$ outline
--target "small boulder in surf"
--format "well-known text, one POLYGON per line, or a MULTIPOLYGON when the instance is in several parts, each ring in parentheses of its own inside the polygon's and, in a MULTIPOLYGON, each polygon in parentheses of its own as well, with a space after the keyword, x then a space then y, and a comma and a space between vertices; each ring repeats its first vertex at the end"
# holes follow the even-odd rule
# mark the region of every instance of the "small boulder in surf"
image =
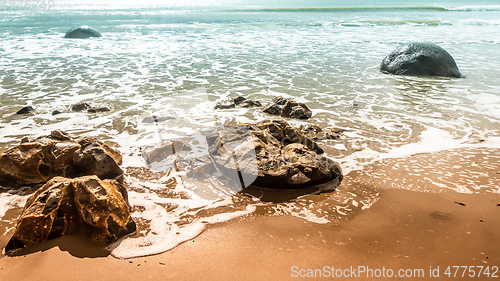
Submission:
POLYGON ((88 26, 83 26, 79 27, 76 27, 70 30, 65 34, 64 38, 83 38, 98 37, 102 37, 101 33, 100 33, 96 30, 88 26))

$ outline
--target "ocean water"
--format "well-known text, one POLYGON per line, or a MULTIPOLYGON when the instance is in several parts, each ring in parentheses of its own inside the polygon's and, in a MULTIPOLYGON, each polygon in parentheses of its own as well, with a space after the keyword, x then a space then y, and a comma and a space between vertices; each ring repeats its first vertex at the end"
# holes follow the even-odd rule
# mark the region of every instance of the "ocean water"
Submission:
MULTIPOLYGON (((130 199, 134 209, 133 217, 140 222, 140 232, 113 246, 113 256, 124 258, 162 252, 201 233, 207 225, 250 214, 292 215, 319 223, 333 223, 357 210, 365 210, 376 201, 379 192, 365 188, 354 191, 341 189, 321 197, 307 196, 285 203, 264 203, 256 198, 225 192, 217 182, 187 182, 182 173, 160 174, 149 178, 140 175, 146 164, 140 153, 144 148, 157 145, 163 140, 186 138, 226 120, 253 122, 272 117, 255 108, 243 109, 213 110, 216 101, 239 95, 265 103, 278 95, 305 102, 314 113, 310 120, 287 120, 294 125, 309 124, 346 129, 341 139, 321 142, 328 156, 340 163, 345 174, 384 159, 400 159, 414 154, 437 153, 454 149, 485 149, 494 154, 500 150, 500 36, 500 5, 495 1, 270 1, 249 0, 229 1, 117 1, 69 1, 49 0, 36 5, 34 1, 16 2, 0 0, 0 153, 26 136, 35 137, 60 128, 72 134, 96 136, 117 148, 124 156, 124 166, 129 172, 130 199), (455 59, 464 78, 401 77, 379 73, 379 65, 383 58, 401 43, 419 41, 435 43, 447 50, 455 59), (102 33, 103 37, 84 40, 62 38, 67 30, 80 25, 89 25, 102 33), (107 107, 111 111, 99 113, 70 112, 71 105, 78 102, 107 107), (14 112, 27 105, 33 106, 38 113, 28 116, 15 116, 14 112), (153 115, 173 118, 157 124, 143 123, 142 119, 153 115), (173 174, 179 186, 167 189, 165 183, 173 174), (62 114, 52 115, 58 109, 62 114)), ((3 188, 0 194, 0 215, 4 216, 8 209, 22 206, 27 195, 3 188)), ((439 184, 438 187, 471 193, 483 188, 439 184)), ((491 182, 483 189, 498 193, 499 182, 491 182)), ((492 170, 498 170, 498 163, 492 163, 492 170)), ((163 172, 162 167, 150 167, 156 171, 163 172)))

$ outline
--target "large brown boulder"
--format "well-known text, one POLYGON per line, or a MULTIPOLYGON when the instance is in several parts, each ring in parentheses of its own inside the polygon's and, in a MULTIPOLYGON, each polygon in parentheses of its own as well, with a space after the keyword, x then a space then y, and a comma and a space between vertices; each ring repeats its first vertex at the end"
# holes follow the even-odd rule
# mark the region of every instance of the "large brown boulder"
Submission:
POLYGON ((127 201, 126 189, 119 182, 112 180, 101 180, 96 176, 86 176, 73 179, 58 177, 53 178, 34 193, 27 201, 17 224, 15 232, 5 248, 7 252, 59 237, 63 235, 80 234, 85 234, 93 240, 106 243, 114 241, 121 237, 134 231, 136 226, 130 216, 130 208, 127 201))
POLYGON ((49 137, 40 139, 32 142, 26 141, 9 149, 0 155, 0 184, 6 186, 16 186, 37 184, 46 182, 52 177, 64 175, 66 168, 73 164, 73 156, 76 150, 80 148, 79 144, 70 140, 60 140, 49 137))
POLYGON ((0 155, 0 185, 11 187, 16 187, 25 185, 42 184, 54 177, 58 176, 73 177, 96 174, 102 179, 109 178, 114 178, 123 173, 118 165, 121 161, 121 155, 116 151, 110 147, 94 138, 84 138, 80 140, 74 140, 63 131, 53 131, 51 135, 38 138, 33 140, 25 139, 19 144, 9 149, 0 155))
POLYGON ((228 178, 241 182, 243 188, 251 185, 268 188, 278 189, 301 188, 333 181, 338 185, 343 178, 340 166, 332 160, 320 155, 323 151, 318 144, 300 132, 298 128, 292 127, 284 120, 265 120, 253 125, 222 126, 215 133, 207 138, 211 158, 216 167, 228 178))

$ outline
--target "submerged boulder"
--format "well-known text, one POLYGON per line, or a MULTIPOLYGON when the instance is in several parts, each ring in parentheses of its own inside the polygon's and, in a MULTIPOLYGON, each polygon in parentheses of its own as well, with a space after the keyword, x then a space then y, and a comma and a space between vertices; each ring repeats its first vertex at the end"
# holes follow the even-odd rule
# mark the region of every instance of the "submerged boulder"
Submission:
POLYGON ((136 226, 130 215, 130 208, 125 187, 116 181, 112 180, 101 180, 95 175, 71 179, 60 177, 53 178, 39 189, 27 200, 14 232, 5 249, 8 252, 65 235, 80 234, 85 234, 93 240, 106 243, 112 242, 125 235, 135 231, 136 226))
POLYGON ((311 117, 312 113, 310 109, 303 103, 295 102, 289 99, 283 98, 281 95, 272 99, 272 101, 265 105, 261 110, 265 112, 273 115, 277 115, 283 117, 287 117, 301 119, 307 119, 311 117))
POLYGON ((31 106, 26 106, 16 112, 16 115, 29 114, 34 114, 36 112, 34 108, 31 106))
POLYGON ((76 27, 72 29, 71 29, 65 34, 64 38, 83 38, 98 37, 102 37, 101 33, 100 33, 96 30, 88 26, 82 26, 80 27, 76 27))
POLYGON ((430 43, 408 43, 406 44, 402 44, 387 56, 383 60, 380 66, 380 70, 385 73, 400 75, 427 76, 461 77, 462 76, 452 56, 445 50, 437 45, 430 43))
MULTIPOLYGON (((332 160, 320 155, 324 152, 313 140, 301 133, 299 129, 291 126, 284 120, 265 120, 256 124, 228 126, 221 127, 207 138, 211 159, 214 164, 226 177, 242 183, 243 188, 252 185, 266 188, 279 189, 302 188, 332 181, 338 186, 343 177, 340 166, 332 160)), ((195 168, 192 172, 200 172, 195 168)))
POLYGON ((56 130, 51 133, 51 135, 38 138, 33 140, 25 139, 20 144, 10 148, 6 151, 0 154, 0 185, 14 187, 44 183, 56 176, 75 177, 79 176, 97 174, 101 179, 114 178, 122 174, 123 172, 118 165, 121 161, 121 155, 116 151, 110 147, 94 138, 85 137, 79 140, 74 140, 64 131, 56 130))

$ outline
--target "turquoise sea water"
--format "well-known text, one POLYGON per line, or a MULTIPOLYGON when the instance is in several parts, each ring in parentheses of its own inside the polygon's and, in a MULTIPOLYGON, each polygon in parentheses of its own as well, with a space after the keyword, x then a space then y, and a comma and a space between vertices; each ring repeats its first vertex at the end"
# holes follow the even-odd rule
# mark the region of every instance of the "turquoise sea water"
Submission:
MULTIPOLYGON (((124 155, 124 166, 135 167, 146 166, 140 154, 142 148, 157 144, 160 138, 168 139, 185 137, 225 119, 235 118, 237 122, 250 122, 272 117, 256 109, 213 110, 216 101, 238 95, 266 102, 278 95, 304 102, 313 110, 313 118, 306 121, 289 120, 293 125, 310 124, 347 129, 342 140, 321 143, 330 157, 341 163, 345 173, 384 158, 399 158, 417 153, 436 152, 459 148, 500 147, 500 9, 498 1, 184 1, 182 5, 174 1, 46 1, 44 5, 27 2, 0 1, 0 152, 26 136, 38 136, 59 128, 74 134, 96 135, 116 146, 124 155), (379 64, 383 58, 401 43, 417 41, 436 43, 453 55, 465 79, 391 76, 379 73, 379 64), (84 40, 62 38, 67 30, 79 25, 89 25, 101 32, 103 37, 84 40), (67 111, 77 101, 110 108, 109 112, 94 114, 69 112, 52 116, 54 110, 67 111), (157 125, 140 122, 152 114, 176 118, 157 125), (32 105, 38 112, 32 116, 12 116, 25 105, 32 105)), ((192 197, 181 202, 174 216, 177 220, 193 207, 209 203, 192 197)), ((2 193, 2 209, 21 204, 23 197, 2 193)), ((152 187, 134 181, 135 186, 160 201, 152 187)), ((133 191, 131 198, 137 204, 148 204, 133 191)), ((310 218, 306 207, 295 215, 310 218)), ((495 193, 498 182, 483 187, 495 193)), ((191 224, 191 234, 201 230, 200 225, 191 224)), ((177 231, 171 218, 168 231, 177 231)), ((455 189, 460 192, 471 192, 469 187, 455 189)), ((253 210, 248 204, 240 214, 253 210)), ((150 207, 163 214, 158 204, 150 207)))

